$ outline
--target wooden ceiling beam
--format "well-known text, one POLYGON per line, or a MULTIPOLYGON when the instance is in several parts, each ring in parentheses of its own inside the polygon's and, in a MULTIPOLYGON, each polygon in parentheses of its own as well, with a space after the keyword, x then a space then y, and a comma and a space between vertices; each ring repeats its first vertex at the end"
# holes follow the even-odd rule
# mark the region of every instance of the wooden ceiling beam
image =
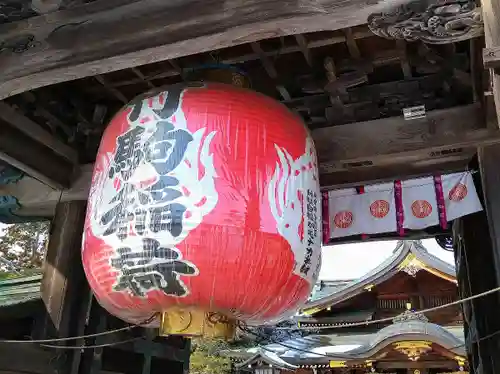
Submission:
POLYGON ((68 145, 64 143, 42 128, 41 126, 34 122, 19 111, 13 108, 8 104, 6 102, 0 101, 0 119, 28 136, 32 139, 52 150, 56 154, 60 155, 71 163, 76 164, 78 160, 78 156, 75 150, 68 145))
POLYGON ((428 112, 426 118, 407 121, 400 117, 395 117, 372 121, 355 123, 313 130, 312 135, 316 145, 320 167, 320 182, 323 188, 332 188, 377 182, 403 177, 407 178, 427 174, 463 169, 476 152, 478 146, 489 144, 500 143, 500 130, 488 128, 478 104, 428 112))
POLYGON ((274 65, 270 59, 266 55, 258 42, 254 42, 250 44, 252 48, 255 53, 260 56, 260 60, 264 68, 268 75, 272 80, 276 82, 275 86, 278 91, 284 100, 290 100, 291 96, 285 86, 279 83, 278 84, 279 78, 278 73, 274 65))
POLYGON ((69 188, 75 167, 78 162, 78 154, 72 148, 56 138, 20 112, 4 102, 0 102, 0 159, 4 161, 53 188, 69 188))
POLYGON ((124 95, 121 91, 114 87, 111 87, 103 76, 98 75, 94 77, 103 87, 117 99, 121 102, 125 104, 129 101, 124 95))
POLYGON ((54 189, 61 189, 68 188, 71 184, 75 169, 75 165, 55 153, 50 149, 13 126, 9 123, 0 118, 0 159, 54 189))
POLYGON ((187 0, 166 1, 150 0, 98 0, 70 9, 66 9, 16 22, 0 25, 0 42, 19 40, 28 37, 33 38, 32 48, 24 53, 13 53, 5 49, 0 55, 0 64, 2 71, 0 82, 0 99, 29 90, 48 85, 171 59, 179 57, 257 41, 262 39, 323 30, 332 30, 364 24, 368 15, 385 5, 393 4, 393 0, 384 0, 380 3, 370 3, 360 0, 351 0, 339 3, 335 0, 327 0, 319 4, 313 0, 283 2, 276 0, 210 0, 194 6, 192 2, 187 0))
POLYGON ((315 142, 320 162, 330 162, 334 161, 337 165, 389 157, 393 158, 395 154, 404 154, 411 157, 412 152, 417 153, 431 149, 438 150, 453 146, 472 146, 485 140, 490 135, 487 131, 481 115, 481 109, 479 105, 470 105, 441 110, 429 111, 423 119, 405 120, 402 115, 373 121, 359 122, 341 126, 334 126, 313 130, 312 135, 315 142))
POLYGON ((467 153, 462 156, 456 157, 450 159, 428 160, 430 163, 398 163, 390 165, 353 168, 339 171, 322 173, 320 175, 320 183, 322 190, 329 190, 333 189, 355 187, 363 185, 392 181, 399 179, 407 179, 433 175, 437 173, 442 174, 466 170, 467 166, 474 154, 467 153))

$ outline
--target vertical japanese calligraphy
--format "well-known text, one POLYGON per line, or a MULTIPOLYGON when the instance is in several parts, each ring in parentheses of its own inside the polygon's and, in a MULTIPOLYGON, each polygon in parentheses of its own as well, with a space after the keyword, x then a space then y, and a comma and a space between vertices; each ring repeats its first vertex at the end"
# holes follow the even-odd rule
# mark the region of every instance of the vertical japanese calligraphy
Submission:
POLYGON ((321 243, 321 205, 316 163, 316 155, 311 139, 307 137, 305 153, 295 161, 286 150, 276 146, 280 162, 276 169, 268 189, 269 200, 272 213, 278 224, 278 230, 289 243, 295 256, 295 272, 314 284, 316 274, 315 270, 320 261, 321 243), (312 267, 313 272, 309 272, 312 267))
MULTIPOLYGON (((116 249, 117 256, 110 258, 110 266, 118 272, 114 290, 127 292, 139 297, 146 297, 146 293, 152 290, 159 290, 169 296, 184 297, 190 292, 179 276, 196 276, 199 272, 195 265, 183 259, 179 250, 175 247, 197 223, 201 222, 201 216, 215 206, 217 199, 213 182, 214 173, 212 164, 200 165, 199 152, 208 152, 208 147, 214 134, 204 137, 205 129, 200 129, 194 135, 189 131, 181 108, 182 90, 174 89, 146 99, 140 98, 131 103, 128 118, 128 129, 116 137, 115 151, 109 155, 106 171, 101 177, 102 193, 93 211, 93 232, 116 249), (204 178, 199 179, 197 169, 201 165, 206 170, 204 178), (200 196, 200 192, 209 193, 210 199, 200 196), (198 203, 203 200, 207 202, 204 208, 198 203), (186 217, 190 217, 190 224, 186 225, 186 217)), ((209 156, 204 161, 212 161, 209 156)))
POLYGON ((307 217, 308 221, 307 234, 306 251, 305 258, 301 267, 300 270, 304 275, 308 275, 311 267, 311 260, 314 253, 313 247, 317 244, 318 238, 318 216, 317 212, 318 200, 318 193, 309 189, 307 191, 307 217))

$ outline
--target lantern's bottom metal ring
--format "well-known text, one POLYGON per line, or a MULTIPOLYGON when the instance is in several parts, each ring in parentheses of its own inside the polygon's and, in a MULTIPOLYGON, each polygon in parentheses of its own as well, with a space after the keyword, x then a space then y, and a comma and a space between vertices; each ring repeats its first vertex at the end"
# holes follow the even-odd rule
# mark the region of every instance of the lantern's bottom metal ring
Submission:
POLYGON ((189 309, 173 308, 163 312, 161 316, 161 320, 159 332, 161 336, 176 335, 190 336, 195 337, 220 338, 230 340, 234 338, 236 327, 236 320, 232 320, 221 314, 212 312, 207 312, 196 309, 189 309))

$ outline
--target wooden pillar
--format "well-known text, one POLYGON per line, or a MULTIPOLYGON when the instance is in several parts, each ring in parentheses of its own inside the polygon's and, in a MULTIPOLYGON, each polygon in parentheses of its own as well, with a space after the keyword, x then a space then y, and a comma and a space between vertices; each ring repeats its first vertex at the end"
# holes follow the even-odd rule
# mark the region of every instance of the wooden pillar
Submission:
POLYGON ((481 2, 483 14, 485 33, 485 45, 486 47, 483 52, 483 58, 485 66, 490 69, 492 84, 492 91, 496 107, 498 122, 500 125, 500 41, 500 0, 482 0, 481 2))
MULTIPOLYGON (((79 336, 84 333, 87 314, 91 299, 91 293, 83 269, 81 261, 81 245, 86 209, 86 201, 70 201, 57 204, 53 221, 52 219, 41 287, 42 299, 46 310, 41 320, 37 321, 34 335, 38 338, 46 338, 79 336)), ((60 350, 61 364, 57 371, 61 374, 77 373, 82 351, 78 350, 60 350)), ((84 338, 55 344, 60 345, 79 346, 85 344, 84 338)))
POLYGON ((479 148, 478 152, 480 173, 481 179, 484 208, 486 213, 488 226, 491 239, 492 251, 492 255, 494 263, 497 285, 500 285, 500 169, 499 165, 500 157, 500 145, 493 145, 485 147, 479 148))
POLYGON ((46 317, 39 329, 39 335, 45 337, 65 337, 70 335, 75 325, 75 316, 79 315, 78 309, 81 305, 82 298, 88 288, 81 262, 81 245, 86 206, 86 202, 81 201, 58 203, 51 227, 41 287, 42 298, 46 308, 46 317))
MULTIPOLYGON (((478 151, 481 175, 474 175, 476 187, 482 199, 485 211, 464 217, 457 221, 455 227, 455 236, 456 252, 459 258, 458 276, 461 298, 481 293, 497 287, 500 283, 500 169, 497 162, 500 156, 500 146, 484 147, 478 151)), ((487 373, 500 373, 500 335, 491 335, 500 330, 500 321, 496 311, 500 309, 500 294, 496 293, 474 300, 463 309, 467 322, 468 330, 465 334, 467 338, 471 371, 478 374, 487 373)))

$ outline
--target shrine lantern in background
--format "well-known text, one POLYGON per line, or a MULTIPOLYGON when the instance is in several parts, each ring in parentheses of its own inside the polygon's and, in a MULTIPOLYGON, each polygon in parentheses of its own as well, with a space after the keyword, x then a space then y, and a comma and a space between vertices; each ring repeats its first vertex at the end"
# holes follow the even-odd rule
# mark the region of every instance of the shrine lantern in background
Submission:
POLYGON ((162 332, 199 335, 230 335, 232 321, 239 320, 252 324, 270 323, 291 315, 306 301, 317 278, 320 266, 321 208, 316 155, 313 142, 300 118, 272 99, 249 90, 218 83, 192 83, 188 85, 176 85, 136 98, 115 116, 105 131, 96 160, 84 232, 83 263, 88 280, 100 304, 115 316, 132 323, 141 323, 155 315, 152 327, 160 323, 162 332))

